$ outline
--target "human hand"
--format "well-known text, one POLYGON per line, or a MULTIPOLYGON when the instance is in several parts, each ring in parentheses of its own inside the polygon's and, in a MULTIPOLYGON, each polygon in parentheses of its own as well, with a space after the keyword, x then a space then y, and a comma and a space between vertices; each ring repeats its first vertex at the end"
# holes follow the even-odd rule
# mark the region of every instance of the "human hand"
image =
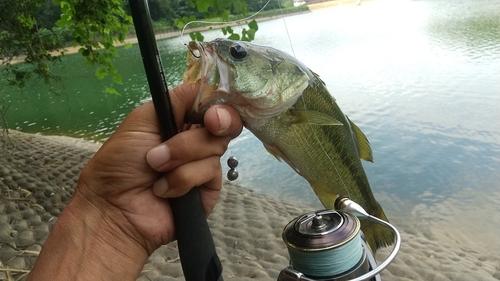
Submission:
POLYGON ((182 196, 195 186, 200 187, 200 195, 204 210, 207 216, 215 206, 222 182, 220 157, 225 151, 230 140, 241 133, 242 125, 238 114, 232 107, 221 105, 213 107, 206 112, 204 120, 205 127, 192 126, 188 129, 182 121, 187 110, 191 108, 198 89, 195 84, 180 86, 170 91, 171 100, 178 127, 184 130, 162 144, 159 127, 152 102, 141 106, 131 113, 90 161, 81 174, 75 196, 83 196, 87 202, 107 216, 106 219, 140 243, 150 254, 158 247, 174 240, 175 231, 170 207, 167 198, 182 196))
POLYGON ((225 151, 230 140, 241 133, 242 124, 238 113, 232 107, 220 105, 209 108, 204 117, 205 128, 199 125, 189 126, 182 122, 186 111, 190 109, 199 88, 196 84, 180 86, 170 91, 171 100, 178 127, 184 130, 162 144, 156 113, 151 102, 137 108, 131 113, 88 163, 82 172, 74 195, 56 222, 27 280, 135 280, 150 254, 160 246, 174 240, 175 232, 171 209, 167 199, 184 195, 193 187, 198 186, 204 211, 207 216, 214 207, 222 184, 220 157, 225 151))

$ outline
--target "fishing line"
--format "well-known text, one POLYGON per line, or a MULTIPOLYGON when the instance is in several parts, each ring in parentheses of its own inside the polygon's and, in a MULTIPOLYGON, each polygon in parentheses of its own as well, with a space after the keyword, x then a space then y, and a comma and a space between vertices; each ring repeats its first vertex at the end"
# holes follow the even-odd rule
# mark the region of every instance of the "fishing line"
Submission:
MULTIPOLYGON (((348 189, 338 169, 332 159, 327 152, 316 133, 313 129, 313 125, 311 124, 306 106, 306 103, 303 95, 302 94, 300 98, 301 98, 304 105, 306 119, 308 120, 308 124, 311 130, 313 135, 323 152, 326 156, 328 160, 334 168, 337 175, 348 196, 350 197, 350 194, 348 189)), ((294 58, 298 60, 295 53, 292 42, 291 38, 286 22, 285 17, 283 13, 283 9, 281 5, 281 1, 278 1, 279 6, 286 33, 287 35, 291 50, 294 58)), ((345 126, 344 123, 343 126, 345 126)), ((342 194, 337 194, 340 195, 342 194)))
POLYGON ((270 2, 272 0, 268 0, 260 10, 251 15, 247 17, 242 19, 225 22, 223 21, 215 22, 205 21, 199 20, 191 21, 185 24, 181 31, 180 40, 182 45, 187 45, 182 39, 184 35, 185 29, 191 24, 195 23, 212 24, 233 24, 251 19, 263 11, 267 6, 270 2))
POLYGON ((280 11, 284 25, 288 40, 289 41, 292 53, 295 58, 296 59, 298 58, 296 57, 292 42, 288 28, 286 22, 285 17, 283 13, 283 9, 281 5, 281 1, 278 1, 278 6, 279 4, 280 11))

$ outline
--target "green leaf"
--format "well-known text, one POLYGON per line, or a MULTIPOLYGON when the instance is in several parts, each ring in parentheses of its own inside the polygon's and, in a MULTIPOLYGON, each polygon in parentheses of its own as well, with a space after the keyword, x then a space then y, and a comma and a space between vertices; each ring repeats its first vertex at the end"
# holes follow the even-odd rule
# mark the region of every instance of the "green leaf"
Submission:
POLYGON ((218 3, 218 7, 222 9, 229 9, 233 4, 233 0, 219 0, 218 3))
POLYGON ((113 77, 113 82, 117 84, 121 84, 122 82, 122 76, 119 74, 115 74, 113 77))
POLYGON ((228 34, 233 34, 234 32, 234 30, 229 26, 226 27, 221 29, 223 33, 224 37, 225 36, 228 34))
POLYGON ((106 90, 107 93, 115 95, 119 95, 119 94, 116 90, 116 89, 111 87, 107 87, 106 90))
POLYGON ((208 11, 208 9, 211 5, 210 1, 204 0, 197 0, 196 2, 196 6, 199 12, 203 13, 208 11))
POLYGON ((70 25, 71 16, 67 14, 62 14, 60 18, 56 23, 57 26, 62 28, 67 26, 70 25))
POLYGON ((204 41, 204 36, 199 32, 195 32, 195 40, 200 42, 204 41))
POLYGON ((63 11, 65 11, 70 8, 70 4, 66 1, 60 1, 60 6, 63 11))
POLYGON ((127 15, 124 17, 124 20, 129 23, 133 23, 133 18, 131 16, 127 15))
POLYGON ((250 41, 254 40, 255 36, 256 30, 252 29, 250 29, 246 31, 246 34, 248 38, 250 41))
POLYGON ((99 66, 96 70, 95 75, 99 80, 103 80, 102 79, 107 76, 108 72, 104 69, 100 67, 99 66))
POLYGON ((254 30, 257 31, 258 29, 258 25, 256 21, 254 20, 252 20, 252 21, 248 23, 249 28, 254 30))
POLYGON ((228 39, 235 40, 240 40, 240 36, 237 34, 231 34, 228 38, 228 39))
POLYGON ((234 12, 237 13, 241 13, 242 7, 242 3, 239 1, 234 1, 234 3, 232 3, 234 12))
MULTIPOLYGON (((180 29, 182 29, 184 27, 185 23, 184 19, 175 19, 174 22, 175 26, 180 29)), ((186 18, 185 16, 184 18, 186 18)))
POLYGON ((202 42, 204 40, 204 36, 199 32, 191 32, 189 35, 192 41, 197 41, 202 42))

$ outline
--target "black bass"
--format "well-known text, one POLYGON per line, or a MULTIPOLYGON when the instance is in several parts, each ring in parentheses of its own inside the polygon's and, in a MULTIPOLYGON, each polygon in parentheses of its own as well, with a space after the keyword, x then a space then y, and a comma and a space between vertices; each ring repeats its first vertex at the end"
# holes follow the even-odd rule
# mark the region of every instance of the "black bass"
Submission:
MULTIPOLYGON (((211 42, 190 42, 187 62, 188 67, 183 76, 184 83, 200 83, 200 90, 193 108, 184 120, 188 123, 200 122, 204 112, 214 104, 228 104, 234 107, 240 114, 245 127, 250 131, 262 142, 269 153, 289 164, 296 172, 307 180, 324 206, 329 209, 334 209, 334 202, 339 195, 346 195, 359 204, 369 213, 387 221, 385 214, 373 195, 366 175, 360 160, 373 161, 371 148, 367 139, 358 127, 343 113, 318 76, 293 57, 276 49, 244 42, 221 39, 217 39, 211 42)), ((366 221, 362 221, 362 229, 373 251, 392 243, 394 239, 391 231, 377 224, 366 221)))

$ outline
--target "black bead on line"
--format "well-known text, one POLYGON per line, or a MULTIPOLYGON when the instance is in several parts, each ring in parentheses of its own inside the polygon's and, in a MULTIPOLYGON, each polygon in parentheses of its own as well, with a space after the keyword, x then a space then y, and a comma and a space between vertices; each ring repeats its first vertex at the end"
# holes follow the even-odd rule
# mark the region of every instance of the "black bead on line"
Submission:
POLYGON ((234 157, 232 156, 228 158, 227 163, 227 164, 230 168, 230 169, 227 174, 227 178, 229 181, 233 181, 237 179, 238 177, 238 171, 235 169, 238 165, 238 160, 234 157))

